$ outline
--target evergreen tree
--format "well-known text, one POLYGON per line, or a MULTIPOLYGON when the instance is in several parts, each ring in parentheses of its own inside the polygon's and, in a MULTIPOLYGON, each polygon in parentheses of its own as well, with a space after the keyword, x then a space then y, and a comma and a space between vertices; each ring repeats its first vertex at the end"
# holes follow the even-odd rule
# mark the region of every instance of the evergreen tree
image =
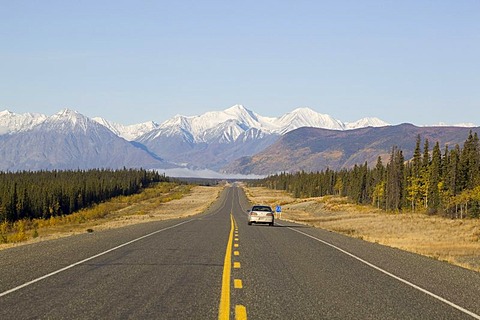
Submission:
POLYGON ((414 151, 412 160, 413 170, 413 176, 418 178, 420 175, 420 171, 422 166, 421 151, 420 147, 421 141, 420 135, 417 135, 416 143, 414 151))
POLYGON ((397 211, 401 210, 402 206, 403 196, 403 192, 402 188, 404 183, 403 181, 404 177, 404 160, 402 151, 398 149, 395 145, 392 149, 390 160, 387 166, 386 198, 387 206, 386 206, 388 210, 393 210, 397 211))
POLYGON ((470 131, 469 135, 466 141, 465 141, 463 149, 460 156, 460 162, 459 166, 460 172, 460 179, 461 189, 473 189, 479 181, 479 157, 478 136, 470 131))
POLYGON ((440 194, 441 190, 439 189, 439 185, 441 181, 442 173, 441 171, 442 167, 442 163, 440 147, 438 141, 434 147, 432 153, 432 158, 430 167, 429 172, 429 189, 428 187, 429 192, 428 197, 429 201, 428 205, 432 212, 436 212, 440 206, 440 194))
POLYGON ((422 160, 422 166, 423 168, 427 168, 429 166, 430 162, 430 156, 429 143, 428 139, 426 139, 424 145, 423 155, 422 160))

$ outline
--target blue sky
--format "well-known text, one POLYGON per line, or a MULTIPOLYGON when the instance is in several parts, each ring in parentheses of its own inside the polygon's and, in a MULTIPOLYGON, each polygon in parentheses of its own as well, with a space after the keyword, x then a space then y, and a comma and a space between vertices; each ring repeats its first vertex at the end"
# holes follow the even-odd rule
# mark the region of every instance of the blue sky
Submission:
POLYGON ((346 122, 373 115, 393 124, 407 122, 421 125, 426 124, 471 122, 480 126, 480 0, 352 1, 197 1, 32 1, 2 1, 0 8, 0 110, 7 109, 17 113, 32 112, 53 114, 66 107, 76 110, 90 117, 100 116, 119 123, 130 124, 151 120, 162 122, 176 114, 195 115, 240 104, 262 115, 279 116, 298 107, 308 107, 346 122))

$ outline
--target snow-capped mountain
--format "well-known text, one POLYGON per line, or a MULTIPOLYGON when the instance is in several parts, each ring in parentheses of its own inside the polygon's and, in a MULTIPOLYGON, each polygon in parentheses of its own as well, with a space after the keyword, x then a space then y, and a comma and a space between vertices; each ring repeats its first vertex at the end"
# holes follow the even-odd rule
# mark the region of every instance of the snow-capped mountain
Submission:
POLYGON ((133 168, 144 167, 142 168, 174 167, 155 155, 118 136, 102 125, 75 111, 65 109, 47 118, 30 129, 25 129, 9 134, 0 135, 0 171, 33 170, 110 168, 115 169, 124 167, 133 168))
POLYGON ((302 127, 310 127, 337 130, 350 130, 367 127, 381 127, 390 125, 388 123, 375 117, 366 117, 351 123, 345 123, 332 117, 329 115, 319 113, 309 108, 298 108, 291 112, 284 115, 279 118, 274 118, 274 122, 278 122, 280 125, 280 129, 276 132, 283 134, 302 127))
POLYGON ((93 120, 109 129, 114 133, 119 136, 129 141, 134 141, 139 137, 159 127, 159 126, 156 122, 152 121, 137 124, 129 125, 125 125, 109 121, 103 118, 99 117, 95 117, 91 119, 93 120))
POLYGON ((365 118, 350 124, 346 124, 328 115, 318 113, 309 108, 298 108, 278 118, 261 116, 241 105, 236 105, 222 111, 208 112, 202 115, 196 116, 184 116, 178 115, 164 122, 147 135, 139 138, 140 141, 150 140, 155 139, 161 136, 175 136, 182 135, 191 140, 192 143, 200 143, 214 141, 220 141, 226 143, 230 143, 236 141, 241 134, 251 129, 256 129, 269 134, 283 134, 301 127, 312 127, 337 130, 355 129, 361 127, 373 126, 375 127, 388 125, 389 124, 377 118, 365 118))
POLYGON ((252 155, 267 147, 281 136, 293 130, 303 127, 312 127, 336 130, 343 130, 356 128, 360 126, 383 126, 388 124, 376 118, 366 118, 350 125, 345 124, 328 115, 318 113, 308 108, 299 108, 280 117, 268 117, 262 116, 240 105, 235 105, 222 111, 209 112, 196 116, 184 116, 178 115, 160 124, 159 127, 136 139, 150 150, 169 161, 177 163, 186 164, 213 169, 219 169, 231 160, 247 155, 252 155))
POLYGON ((73 110, 65 109, 51 116, 31 113, 17 114, 6 110, 0 113, 0 170, 30 170, 60 168, 116 167, 121 166, 131 167, 140 166, 148 168, 156 167, 163 168, 171 167, 171 162, 195 168, 207 168, 217 170, 232 160, 257 153, 274 143, 281 135, 304 126, 340 130, 344 130, 361 126, 379 126, 387 124, 380 120, 372 118, 361 120, 353 124, 345 124, 327 115, 318 113, 308 108, 299 108, 280 117, 268 117, 262 116, 240 105, 235 105, 222 111, 214 111, 196 116, 186 116, 178 115, 159 125, 152 121, 128 126, 112 122, 102 118, 89 118, 73 110))
POLYGON ((344 126, 346 130, 350 130, 368 127, 381 127, 388 126, 389 124, 382 120, 378 118, 374 117, 366 117, 361 119, 354 122, 349 123, 345 123, 344 126))
POLYGON ((323 128, 335 130, 345 130, 345 125, 341 121, 337 120, 330 116, 325 114, 321 114, 316 112, 309 108, 298 108, 293 111, 282 116, 275 120, 280 124, 280 128, 278 129, 278 133, 284 134, 293 130, 303 127, 310 127, 323 128))
MULTIPOLYGON (((223 111, 218 111, 208 112, 202 115, 196 116, 186 116, 178 115, 162 123, 159 127, 148 134, 148 139, 154 139, 163 136, 174 136, 183 135, 193 143, 201 143, 208 142, 213 140, 227 143, 235 141, 241 134, 251 128, 262 129, 269 132, 273 128, 271 124, 262 120, 256 113, 247 109, 240 105, 236 105, 223 111)), ((139 139, 144 141, 146 136, 139 139)))
MULTIPOLYGON (((283 134, 301 127, 313 127, 337 130, 344 130, 370 126, 377 127, 389 124, 377 118, 365 118, 352 123, 344 123, 328 115, 315 112, 309 108, 299 108, 277 118, 262 116, 240 105, 235 105, 222 111, 215 111, 196 116, 186 116, 178 115, 164 122, 160 125, 153 121, 130 125, 119 124, 100 117, 95 117, 91 119, 107 128, 118 136, 130 141, 150 139, 154 139, 160 136, 175 136, 182 135, 193 143, 200 143, 214 141, 226 143, 234 142, 244 133, 251 129, 257 129, 257 132, 263 132, 267 134, 283 134)), ((78 120, 78 113, 69 109, 64 109, 59 113, 50 117, 42 114, 34 113, 17 114, 7 110, 0 111, 0 134, 24 131, 28 130, 49 119, 49 121, 66 113, 74 122, 78 120)))
MULTIPOLYGON (((64 109, 59 112, 47 118, 36 126, 33 128, 37 131, 53 131, 69 133, 78 133, 76 132, 86 133, 90 129, 94 129, 95 132, 100 128, 89 118, 84 116, 76 111, 68 109, 64 109)), ((102 130, 105 128, 101 128, 102 130)))
POLYGON ((252 156, 248 156, 236 159, 220 170, 225 173, 266 175, 279 172, 292 172, 302 171, 311 172, 329 169, 336 170, 351 168, 357 165, 366 163, 371 167, 375 166, 380 156, 385 164, 390 159, 393 146, 401 146, 402 153, 406 160, 412 159, 418 136, 423 140, 438 143, 441 149, 451 146, 462 145, 470 134, 480 134, 480 127, 469 128, 452 126, 446 127, 420 127, 403 123, 405 124, 377 127, 360 128, 355 130, 335 131, 318 128, 304 127, 290 132, 282 136, 272 145, 260 152, 252 156))
MULTIPOLYGON (((32 113, 16 114, 7 110, 0 112, 0 171, 56 169, 74 169, 136 167, 163 169, 178 167, 218 170, 228 167, 229 172, 241 170, 247 173, 252 163, 246 160, 262 152, 262 159, 276 158, 275 161, 283 161, 278 155, 288 151, 269 148, 282 138, 294 134, 300 135, 300 140, 313 137, 301 136, 302 132, 306 134, 316 128, 324 131, 331 135, 345 136, 340 132, 330 132, 349 130, 347 134, 355 134, 356 129, 365 128, 366 132, 375 130, 365 127, 391 127, 387 123, 377 118, 364 118, 355 122, 345 123, 325 114, 318 113, 309 108, 298 108, 279 117, 268 117, 260 115, 240 105, 236 105, 222 111, 215 111, 196 116, 186 116, 178 115, 160 124, 152 121, 128 126, 115 123, 102 118, 89 118, 73 110, 65 109, 51 116, 32 113), (306 126, 312 130, 300 130, 306 126)), ((308 148, 299 153, 292 151, 296 157, 308 153, 308 148)), ((254 164, 262 167, 266 162, 254 164)), ((322 142, 314 139, 315 145, 322 142)), ((288 145, 291 139, 285 139, 288 145)))
POLYGON ((459 127, 468 128, 475 127, 477 126, 473 123, 460 123, 452 125, 447 124, 442 122, 439 123, 435 125, 425 125, 425 127, 432 127, 430 126, 437 127, 459 127))
POLYGON ((0 135, 3 134, 19 132, 31 129, 38 124, 44 121, 48 117, 41 114, 33 113, 17 114, 12 112, 8 110, 0 111, 0 135))

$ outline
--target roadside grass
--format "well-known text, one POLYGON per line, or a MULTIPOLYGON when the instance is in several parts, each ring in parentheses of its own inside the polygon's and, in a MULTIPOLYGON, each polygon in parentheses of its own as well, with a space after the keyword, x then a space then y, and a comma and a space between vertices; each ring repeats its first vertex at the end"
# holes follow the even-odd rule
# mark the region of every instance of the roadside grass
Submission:
POLYGON ((0 249, 29 241, 36 241, 79 233, 123 226, 129 224, 145 222, 153 220, 160 220, 200 213, 214 201, 221 187, 203 187, 173 183, 162 182, 145 189, 136 195, 115 197, 107 201, 79 211, 69 215, 58 216, 45 219, 24 219, 13 223, 0 222, 0 249), (182 208, 182 213, 176 213, 174 208, 168 208, 167 204, 175 202, 180 209, 182 201, 190 204, 190 208, 182 208))
POLYGON ((424 255, 473 270, 480 271, 480 219, 453 219, 421 213, 392 213, 383 211, 371 206, 362 206, 354 204, 346 198, 331 196, 301 199, 294 198, 286 192, 282 191, 256 187, 245 187, 249 200, 256 203, 263 203, 273 206, 282 205, 282 219, 289 220, 340 233, 350 236, 424 255))

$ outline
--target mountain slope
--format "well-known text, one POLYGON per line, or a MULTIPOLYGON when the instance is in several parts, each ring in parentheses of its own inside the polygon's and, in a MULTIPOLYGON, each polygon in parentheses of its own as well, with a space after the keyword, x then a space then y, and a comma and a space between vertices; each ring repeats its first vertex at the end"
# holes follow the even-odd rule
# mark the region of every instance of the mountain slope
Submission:
POLYGON ((76 112, 66 109, 46 119, 31 129, 14 134, 0 136, 0 171, 59 169, 121 168, 123 167, 142 168, 172 167, 171 165, 126 141, 96 122, 76 112))
POLYGON ((305 127, 327 128, 337 130, 345 130, 345 125, 341 122, 328 115, 320 114, 308 108, 298 108, 291 112, 284 115, 277 120, 280 125, 279 133, 284 134, 298 128, 305 127))
POLYGON ((109 121, 103 118, 99 117, 95 117, 91 119, 93 120, 109 129, 118 136, 123 138, 129 141, 133 141, 145 134, 159 127, 159 125, 152 121, 137 124, 129 125, 124 125, 109 121))
POLYGON ((16 114, 7 110, 5 110, 0 112, 0 135, 5 134, 14 133, 28 130, 32 128, 45 120, 47 116, 41 114, 31 113, 20 114, 16 114))
POLYGON ((208 112, 202 115, 193 117, 177 116, 163 123, 156 129, 140 137, 136 141, 143 144, 150 150, 168 161, 194 168, 206 168, 217 170, 236 158, 247 155, 251 155, 264 149, 277 139, 278 135, 269 131, 270 127, 261 121, 258 115, 242 106, 234 106, 223 111, 208 112))
POLYGON ((243 157, 232 162, 221 171, 228 173, 255 174, 270 174, 283 171, 292 172, 303 170, 308 171, 316 171, 328 168, 336 170, 351 167, 357 164, 363 164, 366 160, 369 165, 375 165, 379 155, 384 163, 388 162, 392 148, 396 146, 403 150, 405 159, 411 159, 415 146, 416 138, 419 134, 422 139, 428 139, 432 148, 434 143, 439 142, 442 148, 446 145, 453 147, 457 144, 462 145, 467 138, 470 130, 480 133, 480 128, 444 127, 419 127, 409 124, 375 128, 371 127, 345 131, 341 131, 313 128, 301 128, 288 133, 283 136, 275 143, 261 152, 249 157, 243 157))
MULTIPOLYGON (((272 144, 282 135, 292 130, 305 126, 316 127, 323 127, 345 131, 346 125, 330 116, 318 113, 308 108, 299 108, 278 118, 265 117, 257 114, 241 105, 236 105, 222 111, 208 112, 202 115, 189 117, 183 116, 177 116, 163 123, 159 127, 135 140, 143 144, 150 150, 169 161, 188 166, 217 170, 224 166, 230 161, 243 156, 249 156, 261 151, 272 144)), ((388 125, 376 118, 372 123, 370 118, 353 125, 388 125)))
POLYGON ((361 119, 354 122, 344 124, 346 130, 356 129, 360 128, 371 127, 379 127, 388 126, 389 124, 382 120, 378 118, 374 117, 367 117, 361 119))
POLYGON ((184 135, 193 143, 201 143, 222 140, 226 143, 232 142, 237 140, 241 133, 253 128, 269 134, 283 134, 301 127, 313 127, 340 130, 351 129, 370 126, 384 126, 389 124, 377 118, 365 118, 351 124, 345 124, 328 115, 318 113, 308 108, 298 108, 278 118, 266 117, 257 114, 241 105, 236 105, 222 111, 216 111, 210 112, 197 116, 184 116, 178 115, 164 122, 147 135, 139 138, 138 141, 153 140, 161 136, 175 136, 184 135))
POLYGON ((315 170, 329 167, 333 169, 346 167, 359 163, 375 161, 379 154, 387 161, 391 146, 405 144, 405 152, 411 152, 417 133, 433 135, 431 141, 436 141, 435 135, 441 136, 440 141, 462 143, 470 129, 446 127, 391 126, 377 118, 364 118, 352 123, 344 123, 328 115, 318 113, 308 108, 299 108, 279 117, 268 117, 262 116, 240 105, 236 105, 222 111, 208 112, 198 116, 176 116, 159 125, 153 122, 125 126, 100 118, 91 119, 67 109, 49 117, 31 113, 18 115, 6 110, 0 113, 0 170, 31 170, 46 169, 139 167, 165 169, 177 166, 200 169, 223 170, 228 172, 261 174, 287 170, 315 170), (455 136, 462 131, 461 136, 455 136))

